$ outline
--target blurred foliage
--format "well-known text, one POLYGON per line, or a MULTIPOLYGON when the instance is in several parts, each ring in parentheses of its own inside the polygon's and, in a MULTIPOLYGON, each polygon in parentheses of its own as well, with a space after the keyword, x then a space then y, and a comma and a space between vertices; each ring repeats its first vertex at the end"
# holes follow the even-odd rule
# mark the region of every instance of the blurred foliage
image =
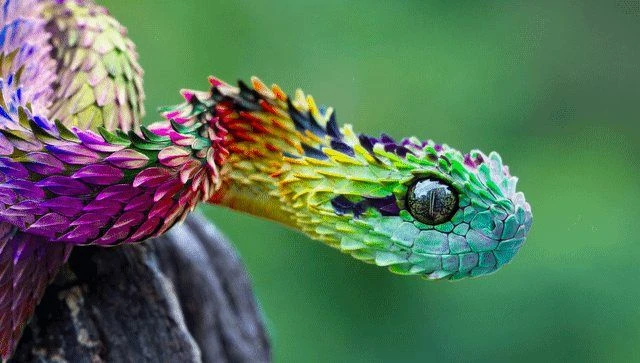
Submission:
POLYGON ((276 362, 324 361, 623 361, 640 360, 639 205, 640 55, 640 5, 637 0, 532 2, 315 1, 103 0, 103 4, 127 26, 138 47, 146 74, 148 121, 155 119, 156 106, 180 102, 177 90, 182 87, 207 89, 206 76, 213 73, 228 81, 258 75, 268 83, 277 82, 290 92, 299 86, 313 94, 319 102, 335 106, 342 123, 352 122, 360 132, 431 138, 465 149, 498 150, 516 175, 534 210, 534 226, 525 246, 511 265, 488 277, 451 283, 400 277, 356 261, 280 226, 214 207, 202 208, 236 244, 248 267, 273 338, 276 362))

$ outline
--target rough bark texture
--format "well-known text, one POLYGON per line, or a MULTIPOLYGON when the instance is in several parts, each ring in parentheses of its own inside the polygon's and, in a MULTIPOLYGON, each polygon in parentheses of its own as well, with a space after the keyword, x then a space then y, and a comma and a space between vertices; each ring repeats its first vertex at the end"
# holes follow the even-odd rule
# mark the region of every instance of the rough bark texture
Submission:
POLYGON ((226 240, 213 226, 200 216, 192 215, 181 225, 174 227, 167 235, 144 244, 107 249, 95 247, 76 248, 69 262, 50 287, 25 333, 14 358, 18 362, 234 362, 261 362, 270 360, 269 342, 245 271, 238 257, 226 240))

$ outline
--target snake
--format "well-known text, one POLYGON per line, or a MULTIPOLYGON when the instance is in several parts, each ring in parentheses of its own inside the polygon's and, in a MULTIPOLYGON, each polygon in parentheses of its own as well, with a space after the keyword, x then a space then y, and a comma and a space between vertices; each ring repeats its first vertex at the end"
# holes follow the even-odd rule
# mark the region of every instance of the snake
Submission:
POLYGON ((277 85, 268 86, 256 77, 233 85, 211 76, 205 91, 183 90, 181 103, 159 109, 160 121, 143 126, 144 107, 143 74, 134 45, 123 26, 102 7, 89 0, 2 0, 0 38, 0 356, 9 358, 47 286, 75 247, 94 245, 107 247, 141 242, 162 235, 202 203, 228 208, 280 223, 366 263, 381 266, 396 274, 420 276, 432 280, 453 280, 490 274, 511 261, 523 244, 532 224, 531 208, 499 154, 474 150, 464 153, 443 143, 411 137, 397 140, 383 133, 379 138, 357 133, 350 124, 339 125, 334 108, 320 105, 299 89, 289 96, 277 85))

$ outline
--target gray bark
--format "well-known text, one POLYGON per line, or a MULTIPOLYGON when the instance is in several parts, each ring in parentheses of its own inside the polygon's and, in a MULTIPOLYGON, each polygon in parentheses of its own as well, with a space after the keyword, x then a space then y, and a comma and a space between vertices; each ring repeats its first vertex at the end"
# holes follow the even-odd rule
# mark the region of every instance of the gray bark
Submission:
POLYGON ((269 341, 244 268, 237 255, 223 236, 202 217, 193 214, 181 225, 175 227, 166 235, 143 244, 113 248, 83 247, 75 249, 68 264, 48 289, 20 343, 13 360, 19 362, 259 362, 270 361, 269 341))

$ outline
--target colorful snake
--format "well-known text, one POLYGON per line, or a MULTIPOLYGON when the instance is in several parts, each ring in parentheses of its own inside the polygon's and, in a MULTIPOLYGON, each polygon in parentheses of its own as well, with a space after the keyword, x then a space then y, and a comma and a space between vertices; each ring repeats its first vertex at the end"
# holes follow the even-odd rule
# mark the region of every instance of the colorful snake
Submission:
POLYGON ((332 107, 320 107, 300 90, 290 98, 276 85, 268 87, 254 77, 249 85, 240 81, 235 87, 211 76, 209 91, 183 91, 184 103, 161 110, 164 120, 145 127, 140 122, 144 113, 142 75, 133 43, 126 36, 125 29, 102 8, 87 0, 1 0, 0 61, 0 355, 9 357, 49 282, 76 245, 110 246, 140 242, 164 233, 202 202, 224 206, 285 224, 365 262, 387 267, 392 272, 435 279, 456 279, 490 273, 509 262, 523 244, 532 222, 531 210, 498 153, 462 153, 444 144, 412 138, 397 141, 388 136, 371 137, 355 133, 350 125, 339 127, 332 107))

